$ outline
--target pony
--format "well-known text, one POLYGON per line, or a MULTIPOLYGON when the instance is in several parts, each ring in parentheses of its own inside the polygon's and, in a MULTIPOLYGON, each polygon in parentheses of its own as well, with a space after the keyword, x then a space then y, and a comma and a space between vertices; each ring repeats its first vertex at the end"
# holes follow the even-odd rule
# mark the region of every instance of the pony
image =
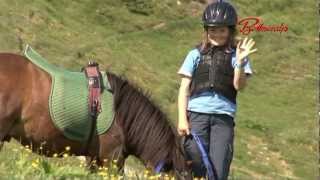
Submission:
POLYGON ((106 133, 99 135, 93 135, 88 147, 88 151, 84 154, 82 150, 83 142, 74 141, 66 138, 60 130, 55 127, 50 116, 48 102, 52 81, 50 75, 35 65, 22 55, 11 53, 0 53, 0 146, 2 147, 5 141, 9 141, 13 138, 20 142, 23 146, 32 144, 31 150, 35 152, 41 147, 43 156, 51 157, 64 151, 66 147, 70 147, 70 153, 79 156, 86 156, 89 162, 95 161, 98 166, 107 166, 110 162, 115 160, 119 171, 123 170, 125 160, 130 155, 135 156, 141 160, 146 167, 154 170, 160 166, 162 172, 173 172, 178 179, 192 179, 190 166, 185 159, 181 139, 177 134, 176 130, 170 124, 167 117, 142 89, 131 83, 125 78, 105 70, 113 95, 113 101, 114 120, 111 126, 106 133))

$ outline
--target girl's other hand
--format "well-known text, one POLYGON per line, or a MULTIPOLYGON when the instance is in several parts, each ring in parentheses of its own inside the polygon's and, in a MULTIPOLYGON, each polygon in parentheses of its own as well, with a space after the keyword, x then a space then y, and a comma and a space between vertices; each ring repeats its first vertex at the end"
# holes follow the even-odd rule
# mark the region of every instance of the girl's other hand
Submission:
POLYGON ((178 125, 178 134, 181 136, 185 136, 190 134, 190 127, 187 119, 183 120, 179 120, 178 125))

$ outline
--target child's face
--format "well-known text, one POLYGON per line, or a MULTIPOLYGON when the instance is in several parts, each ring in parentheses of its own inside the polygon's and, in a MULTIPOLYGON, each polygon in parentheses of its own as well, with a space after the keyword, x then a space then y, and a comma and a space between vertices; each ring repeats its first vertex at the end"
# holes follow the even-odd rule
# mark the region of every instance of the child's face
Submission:
POLYGON ((225 26, 220 26, 222 27, 208 27, 208 36, 209 42, 213 45, 218 46, 225 45, 227 43, 229 35, 229 28, 225 26))

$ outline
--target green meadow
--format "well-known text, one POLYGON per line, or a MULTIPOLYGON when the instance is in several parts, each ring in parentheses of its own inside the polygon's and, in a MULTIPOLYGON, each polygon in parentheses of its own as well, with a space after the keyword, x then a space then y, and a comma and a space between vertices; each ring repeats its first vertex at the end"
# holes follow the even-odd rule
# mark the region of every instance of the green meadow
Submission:
MULTIPOLYGON (((78 72, 92 58, 100 64, 102 69, 108 70, 125 77, 145 90, 150 96, 170 118, 173 125, 177 120, 177 98, 180 79, 176 73, 188 52, 200 41, 202 32, 201 15, 204 5, 196 1, 188 0, 165 0, 159 1, 150 0, 0 0, 0 52, 12 52, 21 54, 25 45, 29 44, 53 64, 78 72)), ((231 169, 230 178, 235 180, 294 179, 311 180, 318 178, 318 114, 317 103, 318 75, 317 46, 319 40, 317 33, 316 2, 309 0, 302 1, 294 0, 239 0, 232 1, 238 10, 239 17, 260 16, 266 25, 286 23, 289 27, 288 32, 252 32, 249 37, 255 39, 258 52, 249 57, 254 74, 248 81, 248 85, 238 96, 238 110, 236 119, 235 151, 231 169)), ((28 148, 22 147, 15 140, 5 144, 0 156, 0 179, 104 179, 119 178, 112 168, 96 174, 90 174, 78 158, 67 156, 63 158, 45 158, 29 152, 28 148)), ((134 179, 146 179, 145 174, 149 174, 138 159, 130 157, 126 163, 127 177, 134 179)))

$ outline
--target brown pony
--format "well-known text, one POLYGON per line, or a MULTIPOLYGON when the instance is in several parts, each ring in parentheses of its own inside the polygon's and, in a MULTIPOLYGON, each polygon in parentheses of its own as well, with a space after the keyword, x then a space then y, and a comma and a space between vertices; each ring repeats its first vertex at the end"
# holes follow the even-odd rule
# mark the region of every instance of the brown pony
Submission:
POLYGON ((44 155, 50 157, 55 153, 60 153, 65 151, 65 147, 70 146, 70 154, 82 155, 96 161, 99 166, 109 165, 110 160, 116 160, 120 171, 123 169, 125 159, 130 155, 138 157, 149 168, 154 169, 160 162, 163 163, 162 171, 166 172, 168 171, 173 172, 180 179, 191 179, 191 170, 185 160, 179 138, 175 130, 169 123, 165 114, 138 88, 131 84, 123 78, 119 77, 112 73, 107 72, 107 76, 113 93, 114 109, 115 119, 111 127, 105 134, 99 135, 94 135, 91 142, 88 147, 88 154, 83 154, 82 147, 85 142, 79 142, 70 140, 63 136, 62 132, 55 127, 50 117, 48 106, 48 102, 51 85, 51 78, 49 74, 36 66, 23 56, 9 53, 0 53, 0 144, 2 148, 4 141, 8 141, 12 138, 16 139, 23 145, 28 145, 32 144, 32 150, 36 152, 41 146, 44 155))

